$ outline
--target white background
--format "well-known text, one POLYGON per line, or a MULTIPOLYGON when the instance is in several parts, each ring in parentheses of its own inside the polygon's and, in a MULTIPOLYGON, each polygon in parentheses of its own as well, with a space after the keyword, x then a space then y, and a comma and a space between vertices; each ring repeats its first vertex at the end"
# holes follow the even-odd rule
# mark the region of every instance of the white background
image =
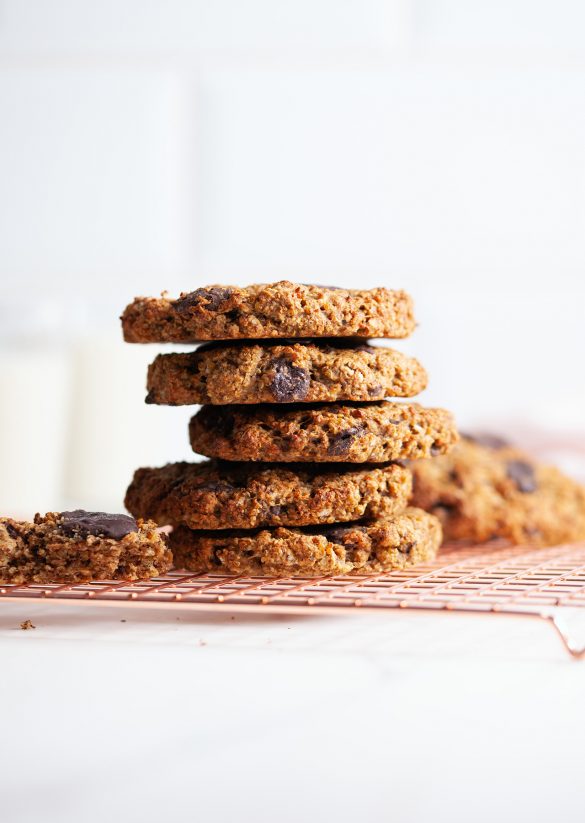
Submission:
MULTIPOLYGON (((569 437, 585 428, 585 4, 574 0, 0 0, 0 512, 26 515, 71 505, 118 510, 134 467, 190 456, 185 430, 190 410, 144 406, 145 369, 157 348, 123 346, 116 316, 134 295, 192 289, 211 282, 242 283, 286 278, 351 286, 388 285, 413 291, 421 324, 414 338, 397 346, 421 357, 432 377, 423 401, 453 408, 462 426, 539 427, 569 437)), ((3 604, 0 610, 1 816, 7 823, 192 820, 385 820, 396 822, 582 821, 583 665, 569 660, 549 626, 518 619, 398 613, 327 618, 206 617, 167 612, 3 604), (29 617, 38 627, 26 633, 17 627, 29 617)))
POLYGON ((351 286, 385 285, 407 288, 416 298, 420 328, 401 348, 419 355, 431 373, 431 386, 421 400, 453 409, 462 425, 531 425, 566 431, 583 429, 585 333, 585 7, 578 0, 483 2, 464 0, 246 0, 103 0, 1 0, 0 5, 0 373, 3 397, 0 442, 5 477, 0 493, 4 508, 23 514, 70 503, 118 507, 134 466, 190 457, 186 434, 187 409, 150 409, 143 405, 145 368, 155 351, 122 345, 116 316, 134 295, 189 290, 210 282, 243 283, 287 278, 351 286))

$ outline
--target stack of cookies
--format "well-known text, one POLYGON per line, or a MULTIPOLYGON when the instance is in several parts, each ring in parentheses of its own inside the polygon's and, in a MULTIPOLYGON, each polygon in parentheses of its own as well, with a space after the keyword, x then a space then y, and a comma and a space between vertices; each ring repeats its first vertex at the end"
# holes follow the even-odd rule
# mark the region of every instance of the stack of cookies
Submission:
POLYGON ((434 557, 442 538, 438 518, 408 505, 413 478, 403 462, 447 453, 458 438, 450 413, 386 398, 410 398, 425 388, 427 376, 419 362, 392 349, 369 346, 368 338, 405 338, 415 327, 411 298, 405 292, 386 289, 350 290, 284 282, 243 288, 214 286, 183 294, 177 299, 136 298, 121 317, 126 342, 139 343, 191 343, 211 340, 190 353, 160 354, 149 368, 147 403, 171 405, 202 404, 189 425, 191 447, 209 460, 138 469, 126 494, 126 506, 133 515, 174 527, 169 540, 177 566, 191 571, 274 576, 373 573, 403 568, 434 557))

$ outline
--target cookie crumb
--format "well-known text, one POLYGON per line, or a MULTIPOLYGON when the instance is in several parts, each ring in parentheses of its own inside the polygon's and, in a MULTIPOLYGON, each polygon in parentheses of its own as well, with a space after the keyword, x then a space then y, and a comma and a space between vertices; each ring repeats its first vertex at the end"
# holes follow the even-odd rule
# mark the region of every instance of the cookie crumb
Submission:
POLYGON ((127 622, 126 619, 122 619, 119 621, 123 623, 127 622))
POLYGON ((36 627, 32 622, 31 620, 27 619, 20 624, 20 629, 25 631, 28 630, 32 629, 36 629, 36 627))
POLYGON ((207 644, 207 642, 201 639, 198 641, 198 645, 201 647, 206 646, 207 644))

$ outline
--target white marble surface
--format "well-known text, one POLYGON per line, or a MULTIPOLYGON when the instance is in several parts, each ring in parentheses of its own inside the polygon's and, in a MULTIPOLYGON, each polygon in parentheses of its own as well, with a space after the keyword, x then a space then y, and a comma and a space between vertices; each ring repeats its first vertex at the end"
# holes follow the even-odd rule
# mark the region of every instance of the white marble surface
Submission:
POLYGON ((551 627, 536 620, 447 614, 395 613, 297 617, 191 613, 184 611, 1 603, 0 612, 2 731, 0 750, 0 815, 3 823, 82 823, 106 820, 148 823, 176 817, 196 821, 382 820, 493 823, 497 821, 582 821, 580 792, 584 731, 585 664, 570 659, 551 627), (31 618, 37 629, 22 632, 18 624, 31 618))

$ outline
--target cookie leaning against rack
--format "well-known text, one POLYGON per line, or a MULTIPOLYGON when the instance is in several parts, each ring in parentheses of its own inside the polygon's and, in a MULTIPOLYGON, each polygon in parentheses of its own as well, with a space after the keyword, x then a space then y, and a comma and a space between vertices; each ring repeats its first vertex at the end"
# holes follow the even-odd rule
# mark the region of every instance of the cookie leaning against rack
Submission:
POLYGON ((554 467, 542 464, 497 435, 464 435, 461 441, 450 454, 435 460, 412 463, 410 467, 414 477, 414 504, 435 514, 442 521, 446 538, 482 542, 494 537, 503 537, 515 543, 527 542, 538 545, 551 545, 585 539, 585 487, 554 467))

